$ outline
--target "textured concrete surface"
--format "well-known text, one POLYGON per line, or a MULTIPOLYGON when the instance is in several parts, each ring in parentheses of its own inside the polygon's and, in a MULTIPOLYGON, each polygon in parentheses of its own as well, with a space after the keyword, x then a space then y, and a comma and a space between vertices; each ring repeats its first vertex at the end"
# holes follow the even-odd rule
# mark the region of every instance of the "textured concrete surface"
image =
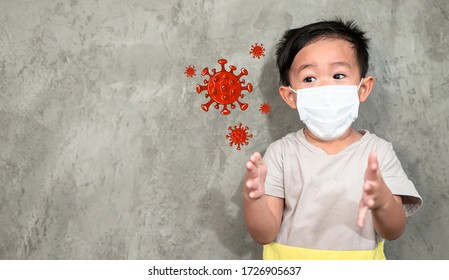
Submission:
POLYGON ((243 224, 240 184, 244 174, 244 163, 252 152, 265 150, 269 143, 300 127, 296 112, 289 110, 277 94, 278 77, 274 64, 274 50, 281 33, 286 29, 337 16, 355 19, 371 39, 371 74, 376 77, 375 89, 368 102, 362 105, 356 127, 365 128, 392 142, 405 169, 426 201, 423 209, 409 220, 406 232, 399 240, 387 243, 386 253, 390 259, 449 259, 448 113, 449 103, 449 2, 444 0, 426 1, 417 0, 307 1, 189 1, 105 1, 2 0, 0 7, 0 259, 259 259, 262 249, 250 239, 243 224), (213 108, 207 113, 199 108, 207 99, 195 92, 195 85, 204 83, 200 73, 204 67, 219 68, 218 58, 225 58, 238 68, 245 67, 250 72, 244 79, 254 85, 254 90, 243 99, 251 107, 243 112, 236 108, 229 116, 222 116, 213 108), (228 146, 227 127, 241 122, 249 126, 253 137, 248 146, 239 151, 228 146), (265 44, 266 56, 256 60, 249 54, 250 46, 256 42, 265 44), (273 108, 271 115, 261 115, 257 108, 263 102, 270 102, 273 108), (196 76, 189 78, 183 72, 189 64, 197 68, 196 76))

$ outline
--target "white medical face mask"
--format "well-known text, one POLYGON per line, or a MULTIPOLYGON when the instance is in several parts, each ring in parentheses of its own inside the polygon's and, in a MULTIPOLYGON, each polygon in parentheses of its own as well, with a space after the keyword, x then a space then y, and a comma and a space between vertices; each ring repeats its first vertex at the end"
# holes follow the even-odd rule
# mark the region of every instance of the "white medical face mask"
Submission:
POLYGON ((363 80, 363 78, 358 86, 352 85, 330 85, 294 90, 290 87, 293 92, 297 93, 297 107, 300 118, 312 133, 324 141, 331 141, 340 138, 348 129, 358 116, 359 102, 358 91, 363 80))

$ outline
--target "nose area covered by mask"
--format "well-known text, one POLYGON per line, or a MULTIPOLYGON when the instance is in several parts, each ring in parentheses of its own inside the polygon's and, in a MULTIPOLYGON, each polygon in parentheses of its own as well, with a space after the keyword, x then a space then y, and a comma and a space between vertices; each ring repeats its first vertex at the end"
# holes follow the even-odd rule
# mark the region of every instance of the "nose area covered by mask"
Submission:
POLYGON ((358 116, 359 102, 358 93, 362 80, 358 86, 352 85, 328 85, 296 90, 290 89, 297 94, 297 107, 300 119, 314 135, 325 141, 330 141, 335 140, 342 136, 358 116))

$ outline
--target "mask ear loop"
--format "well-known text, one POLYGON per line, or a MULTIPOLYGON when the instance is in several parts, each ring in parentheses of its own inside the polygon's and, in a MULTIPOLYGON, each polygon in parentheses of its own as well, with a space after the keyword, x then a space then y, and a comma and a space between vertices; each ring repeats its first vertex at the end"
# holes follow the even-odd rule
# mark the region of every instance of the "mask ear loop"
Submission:
POLYGON ((290 85, 289 88, 292 92, 293 92, 297 94, 298 94, 297 91, 292 88, 291 87, 290 85))
POLYGON ((361 80, 357 88, 357 92, 360 88, 364 78, 361 78, 361 80))

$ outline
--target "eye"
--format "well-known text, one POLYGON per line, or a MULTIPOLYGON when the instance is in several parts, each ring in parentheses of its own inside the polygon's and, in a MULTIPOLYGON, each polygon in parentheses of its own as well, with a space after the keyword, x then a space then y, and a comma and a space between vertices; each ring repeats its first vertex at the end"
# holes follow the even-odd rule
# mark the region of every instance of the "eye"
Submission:
POLYGON ((335 79, 342 79, 346 77, 344 74, 336 74, 332 77, 335 79))
POLYGON ((310 83, 316 80, 316 78, 312 77, 306 77, 303 81, 306 83, 310 83))

